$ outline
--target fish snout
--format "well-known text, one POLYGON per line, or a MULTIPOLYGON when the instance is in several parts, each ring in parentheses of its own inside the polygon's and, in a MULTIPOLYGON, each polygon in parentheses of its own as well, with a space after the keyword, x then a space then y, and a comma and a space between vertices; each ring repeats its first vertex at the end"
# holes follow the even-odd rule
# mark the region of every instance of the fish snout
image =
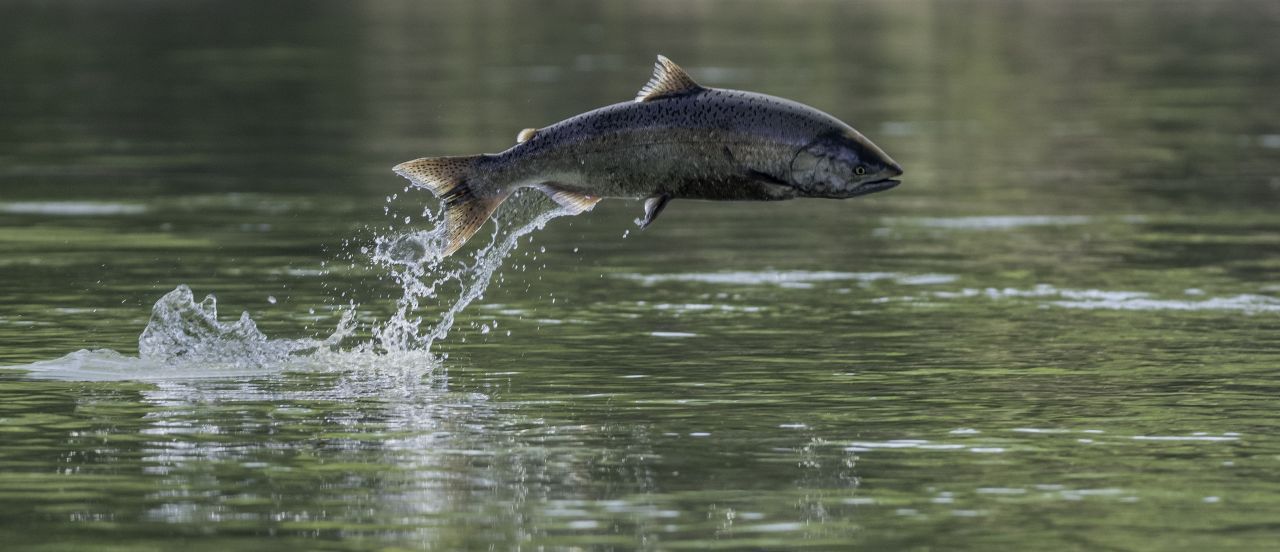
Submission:
POLYGON ((905 173, 902 166, 892 159, 888 159, 886 165, 886 177, 889 178, 900 176, 905 173))
POLYGON ((853 197, 887 190, 897 186, 902 182, 894 178, 903 174, 905 170, 899 164, 887 156, 882 156, 880 163, 880 169, 873 175, 853 188, 847 197, 853 197))

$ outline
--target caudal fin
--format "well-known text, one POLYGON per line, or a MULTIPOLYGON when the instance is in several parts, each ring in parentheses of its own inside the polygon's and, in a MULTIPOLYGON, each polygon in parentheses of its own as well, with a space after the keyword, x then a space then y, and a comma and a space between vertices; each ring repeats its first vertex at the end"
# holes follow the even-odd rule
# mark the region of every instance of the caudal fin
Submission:
POLYGON ((445 203, 444 232, 445 246, 442 256, 450 255, 460 248, 490 217, 496 209, 511 193, 505 191, 493 197, 476 197, 471 187, 476 175, 476 167, 484 155, 471 156, 423 158, 403 163, 393 168, 396 173, 410 180, 415 186, 428 189, 445 203))

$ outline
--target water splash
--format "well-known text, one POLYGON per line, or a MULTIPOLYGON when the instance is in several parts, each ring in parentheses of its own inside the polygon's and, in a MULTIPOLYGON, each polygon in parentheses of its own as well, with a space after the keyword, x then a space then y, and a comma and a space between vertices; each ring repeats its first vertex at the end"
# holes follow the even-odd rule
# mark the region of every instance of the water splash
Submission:
POLYGON ((258 366, 285 361, 291 355, 335 348, 355 331, 354 310, 344 310, 335 332, 323 339, 270 339, 258 329, 248 312, 243 312, 235 323, 223 323, 218 320, 216 297, 207 295, 200 303, 195 302, 192 290, 187 285, 180 285, 155 303, 150 321, 139 338, 139 355, 141 359, 164 363, 186 361, 229 364, 237 366, 258 366))
MULTIPOLYGON (((372 325, 372 341, 352 343, 357 328, 355 305, 341 310, 341 318, 333 332, 325 338, 273 339, 262 333, 246 311, 232 323, 218 320, 217 299, 211 294, 198 303, 192 290, 184 284, 161 297, 153 307, 152 316, 139 338, 139 356, 133 357, 105 349, 77 351, 60 358, 16 367, 29 371, 33 377, 86 380, 167 380, 258 376, 289 371, 370 369, 391 366, 402 372, 411 367, 435 367, 440 360, 429 352, 432 344, 447 336, 460 312, 485 293, 495 273, 518 246, 520 238, 544 227, 551 219, 572 214, 535 194, 517 194, 500 213, 489 241, 469 256, 442 257, 445 246, 443 227, 377 237, 368 259, 378 267, 386 269, 403 290, 390 319, 372 325), (430 303, 443 308, 434 324, 425 325, 421 311, 430 303)), ((440 212, 423 214, 429 222, 439 220, 440 212)), ((424 370, 414 369, 409 377, 419 377, 424 370)))
MULTIPOLYGON (((430 350, 433 343, 447 336, 460 312, 485 293, 494 274, 504 261, 518 246, 520 238, 543 228, 550 220, 573 213, 561 207, 550 205, 540 194, 526 193, 513 196, 495 219, 495 229, 489 242, 470 256, 470 261, 459 265, 441 255, 447 243, 440 224, 431 230, 379 237, 371 257, 373 262, 388 269, 392 277, 401 287, 403 295, 397 300, 395 314, 373 330, 377 349, 385 351, 430 350), (458 295, 452 301, 444 300, 438 322, 425 328, 420 313, 426 301, 443 299, 454 285, 458 286, 458 295)), ((438 220, 441 213, 437 213, 429 220, 438 220)))
POLYGON ((335 331, 325 338, 271 339, 259 330, 246 311, 234 323, 219 322, 215 297, 211 295, 196 303, 192 289, 182 284, 160 298, 153 307, 151 318, 139 338, 139 356, 131 357, 109 349, 79 350, 59 358, 18 367, 38 378, 82 380, 145 380, 196 379, 256 376, 292 370, 322 367, 350 366, 355 359, 347 358, 335 363, 338 345, 355 332, 354 310, 344 310, 335 331))

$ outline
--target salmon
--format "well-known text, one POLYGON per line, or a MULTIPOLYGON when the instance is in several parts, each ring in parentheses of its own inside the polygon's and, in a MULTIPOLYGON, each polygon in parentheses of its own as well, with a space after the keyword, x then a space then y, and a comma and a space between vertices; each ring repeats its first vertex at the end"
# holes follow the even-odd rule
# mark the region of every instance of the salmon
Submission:
POLYGON ((650 226, 672 199, 773 201, 797 198, 849 198, 886 190, 898 185, 903 168, 853 127, 819 110, 797 102, 764 94, 700 86, 673 61, 658 55, 653 75, 633 100, 592 110, 543 128, 528 128, 519 132, 516 145, 498 154, 421 158, 398 165, 392 170, 440 198, 444 204, 442 256, 457 251, 517 188, 535 187, 574 215, 590 210, 603 198, 645 199, 645 214, 636 221, 642 228, 650 226))

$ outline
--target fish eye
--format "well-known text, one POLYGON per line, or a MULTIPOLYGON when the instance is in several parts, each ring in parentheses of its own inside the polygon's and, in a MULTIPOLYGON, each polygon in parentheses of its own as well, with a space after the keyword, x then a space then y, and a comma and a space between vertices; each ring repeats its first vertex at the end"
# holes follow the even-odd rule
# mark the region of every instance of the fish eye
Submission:
POLYGON ((854 173, 857 175, 861 176, 866 174, 866 169, 863 165, 859 165, 854 168, 854 173))

